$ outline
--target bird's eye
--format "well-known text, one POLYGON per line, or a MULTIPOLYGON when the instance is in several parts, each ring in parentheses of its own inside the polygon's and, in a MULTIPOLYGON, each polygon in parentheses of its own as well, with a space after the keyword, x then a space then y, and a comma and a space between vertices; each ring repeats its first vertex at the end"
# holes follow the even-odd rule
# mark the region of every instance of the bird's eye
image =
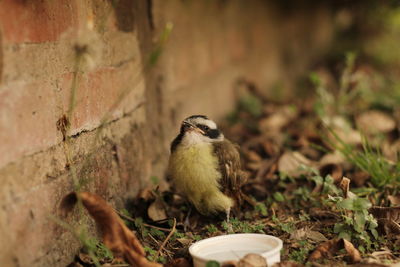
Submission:
POLYGON ((204 125, 198 125, 199 128, 204 131, 208 131, 210 128, 208 126, 204 125))

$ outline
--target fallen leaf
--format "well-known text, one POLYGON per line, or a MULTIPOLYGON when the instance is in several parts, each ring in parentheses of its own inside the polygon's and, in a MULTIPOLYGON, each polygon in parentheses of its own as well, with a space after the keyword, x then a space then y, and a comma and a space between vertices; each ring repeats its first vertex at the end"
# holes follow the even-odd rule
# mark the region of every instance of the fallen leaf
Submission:
POLYGON ((345 249, 350 258, 351 263, 355 263, 361 261, 361 257, 360 253, 353 245, 353 244, 345 239, 341 238, 342 239, 333 239, 325 242, 321 244, 310 254, 309 259, 311 261, 318 260, 322 258, 331 257, 333 257, 339 250, 344 249, 345 249))
POLYGON ((374 206, 369 209, 369 212, 377 219, 378 225, 378 230, 382 233, 389 234, 393 234, 397 235, 400 234, 400 207, 384 207, 374 206))
POLYGON ((400 195, 389 195, 388 198, 391 204, 391 205, 395 206, 399 206, 400 204, 400 195))
POLYGON ((262 256, 258 254, 253 253, 249 253, 240 259, 237 266, 240 267, 267 267, 267 263, 266 259, 262 256))
POLYGON ((350 198, 348 199, 356 198, 356 195, 350 191, 349 190, 350 183, 350 179, 346 177, 343 177, 339 185, 343 192, 344 198, 350 198))
POLYGON ((270 132, 280 132, 282 128, 288 124, 292 120, 297 116, 297 112, 296 109, 290 106, 285 106, 281 108, 280 108, 273 113, 271 115, 264 119, 260 120, 259 124, 259 128, 261 132, 269 133, 270 132))
POLYGON ((394 119, 389 115, 381 111, 375 110, 370 110, 363 113, 356 117, 356 123, 357 125, 363 132, 368 133, 384 133, 389 132, 395 129, 396 125, 396 123, 394 119))
POLYGON ((360 133, 356 130, 352 128, 351 124, 344 118, 339 116, 335 116, 326 122, 329 127, 330 125, 331 131, 329 131, 328 130, 328 135, 333 142, 338 143, 338 142, 337 138, 332 135, 332 130, 342 142, 347 143, 345 144, 356 145, 361 144, 362 140, 360 133))
POLYGON ((248 160, 254 162, 259 162, 263 159, 262 158, 259 154, 252 150, 246 150, 248 151, 243 151, 243 153, 248 160))
POLYGON ((320 159, 319 163, 321 166, 329 164, 335 164, 339 165, 345 163, 346 159, 345 158, 339 151, 335 151, 334 153, 330 153, 326 154, 320 159))
POLYGON ((156 199, 155 198, 152 187, 146 187, 139 191, 137 198, 139 199, 143 199, 145 201, 150 201, 154 199, 156 199))
POLYGON ((396 140, 393 142, 388 141, 390 140, 384 140, 383 144, 381 146, 383 156, 389 160, 387 161, 395 162, 399 161, 400 144, 400 140, 396 140))
POLYGON ((339 218, 338 214, 335 213, 330 211, 324 210, 320 208, 315 207, 311 207, 313 208, 310 208, 309 213, 312 218, 319 219, 337 219, 339 218))
POLYGON ((185 246, 189 246, 191 243, 192 245, 193 239, 185 238, 178 238, 177 241, 183 245, 185 246))
POLYGON ((319 242, 328 241, 328 239, 321 233, 317 231, 310 230, 309 228, 303 228, 296 230, 290 235, 290 239, 299 240, 305 240, 305 239, 313 241, 319 243, 319 242))
POLYGON ((123 259, 133 266, 154 267, 161 267, 161 265, 156 263, 150 262, 146 259, 144 249, 136 237, 131 230, 127 228, 125 224, 115 212, 113 208, 102 198, 98 195, 87 192, 82 192, 78 193, 72 192, 64 197, 60 205, 61 212, 65 215, 72 211, 79 198, 82 202, 83 205, 94 219, 102 235, 102 239, 105 246, 112 251, 115 259, 123 259))
POLYGON ((164 265, 164 267, 190 267, 192 266, 186 258, 178 258, 171 260, 171 261, 164 265))
POLYGON ((157 198, 149 207, 147 211, 149 218, 154 221, 159 221, 167 219, 166 211, 165 210, 162 200, 159 198, 157 198))
POLYGON ((312 166, 314 165, 311 160, 308 159, 298 152, 287 151, 280 158, 278 162, 278 171, 293 177, 296 177, 306 173, 308 172, 300 167, 304 166, 312 166))

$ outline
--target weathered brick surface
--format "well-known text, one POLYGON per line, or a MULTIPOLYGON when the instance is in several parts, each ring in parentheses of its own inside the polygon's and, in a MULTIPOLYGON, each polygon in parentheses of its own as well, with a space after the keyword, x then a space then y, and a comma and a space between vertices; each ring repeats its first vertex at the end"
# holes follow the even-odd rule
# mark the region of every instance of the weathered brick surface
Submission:
POLYGON ((0 3, 0 21, 4 36, 5 42, 10 43, 16 43, 31 42, 38 43, 58 40, 56 39, 67 29, 76 27, 78 22, 77 19, 78 12, 76 0, 64 0, 52 1, 40 0, 36 1, 14 0, 2 0, 0 3))
MULTIPOLYGON (((333 32, 329 14, 322 9, 314 14, 293 15, 290 19, 281 15, 279 10, 261 1, 166 1, 162 0, 140 1, 120 0, 113 4, 109 1, 71 0, 49 1, 1 0, 0 5, 0 181, 0 262, 2 266, 65 266, 72 258, 79 246, 73 235, 53 222, 49 216, 55 214, 61 197, 73 189, 71 170, 77 170, 77 179, 88 182, 84 189, 97 193, 120 208, 128 197, 134 197, 140 188, 146 185, 151 175, 163 176, 168 155, 169 142, 177 132, 179 122, 183 117, 196 113, 205 113, 217 120, 232 108, 235 96, 232 89, 238 78, 244 77, 257 83, 262 88, 269 88, 278 80, 289 80, 303 70, 314 56, 323 51, 333 32), (68 111, 72 80, 76 69, 76 44, 84 52, 87 64, 80 65, 76 90, 76 103, 71 119, 71 144, 67 147, 57 127, 57 121, 68 111), (153 69, 146 68, 154 44, 169 21, 175 26, 163 50, 162 56, 153 69), (110 115, 100 134, 96 131, 106 113, 110 115), (72 156, 72 168, 67 168, 66 152, 72 156), (117 105, 121 92, 127 92, 117 105)), ((76 213, 66 221, 72 224, 88 224, 93 232, 93 222, 85 216, 81 219, 76 213)))
POLYGON ((0 166, 17 159, 23 155, 31 154, 37 151, 49 148, 57 142, 61 140, 61 136, 57 131, 55 122, 57 121, 57 105, 57 99, 51 83, 47 81, 41 81, 26 83, 22 81, 7 84, 7 86, 3 86, 0 91, 0 138, 1 142, 0 149, 0 166))

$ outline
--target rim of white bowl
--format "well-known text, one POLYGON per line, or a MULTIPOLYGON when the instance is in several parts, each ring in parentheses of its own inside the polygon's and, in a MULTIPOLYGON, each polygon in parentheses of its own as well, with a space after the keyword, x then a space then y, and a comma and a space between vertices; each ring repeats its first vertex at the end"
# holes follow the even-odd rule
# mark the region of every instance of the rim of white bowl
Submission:
POLYGON ((267 237, 276 241, 278 245, 272 249, 268 251, 266 251, 260 254, 266 257, 273 255, 281 250, 283 246, 283 242, 280 238, 270 235, 265 234, 249 233, 240 233, 236 234, 230 234, 213 237, 204 239, 196 242, 189 247, 189 252, 191 256, 204 261, 214 260, 209 258, 208 258, 201 256, 200 256, 192 251, 196 249, 196 246, 200 245, 204 243, 221 239, 227 239, 228 242, 230 237, 251 236, 263 237, 267 237))

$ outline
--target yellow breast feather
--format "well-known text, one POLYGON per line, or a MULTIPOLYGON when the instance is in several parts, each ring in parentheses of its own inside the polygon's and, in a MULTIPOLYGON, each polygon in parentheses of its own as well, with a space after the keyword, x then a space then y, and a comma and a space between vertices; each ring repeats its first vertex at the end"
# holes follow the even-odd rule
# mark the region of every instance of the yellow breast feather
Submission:
POLYGON ((169 172, 178 190, 182 192, 194 205, 199 212, 203 214, 211 214, 222 211, 224 212, 232 207, 233 203, 232 199, 222 193, 219 188, 219 181, 221 178, 221 174, 218 170, 218 159, 213 153, 211 144, 199 144, 187 147, 179 147, 172 154, 170 158, 169 168, 169 172))

